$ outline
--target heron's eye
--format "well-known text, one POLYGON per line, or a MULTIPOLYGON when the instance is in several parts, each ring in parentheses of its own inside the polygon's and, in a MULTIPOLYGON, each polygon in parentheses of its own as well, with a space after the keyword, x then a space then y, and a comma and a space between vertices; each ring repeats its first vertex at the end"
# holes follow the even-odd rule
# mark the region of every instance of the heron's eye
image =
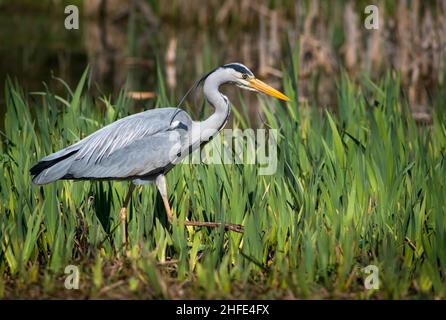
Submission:
POLYGON ((248 74, 244 73, 242 74, 242 78, 246 80, 247 78, 248 80, 248 74))

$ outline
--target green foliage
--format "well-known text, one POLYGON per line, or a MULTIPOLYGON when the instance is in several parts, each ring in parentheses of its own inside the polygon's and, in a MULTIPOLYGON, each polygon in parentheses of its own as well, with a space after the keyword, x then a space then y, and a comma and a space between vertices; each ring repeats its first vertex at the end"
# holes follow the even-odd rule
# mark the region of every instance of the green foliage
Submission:
MULTIPOLYGON (((446 144, 446 117, 439 99, 433 114, 433 122, 431 127, 417 127, 400 92, 398 78, 389 75, 378 84, 365 79, 357 86, 341 75, 338 89, 339 112, 319 110, 296 102, 297 64, 284 78, 285 91, 293 99, 288 108, 279 107, 279 102, 260 98, 267 126, 279 130, 277 173, 269 176, 260 176, 256 165, 178 165, 168 176, 170 203, 179 220, 228 221, 245 225, 245 234, 226 233, 222 230, 194 229, 181 224, 172 226, 167 223, 162 203, 154 187, 136 188, 128 212, 128 248, 122 248, 119 210, 128 186, 122 182, 78 182, 62 181, 42 187, 33 186, 28 172, 30 167, 40 158, 76 141, 104 125, 129 114, 129 102, 122 92, 114 103, 104 96, 100 107, 95 105, 86 89, 87 70, 74 91, 69 90, 65 98, 55 95, 48 90, 29 96, 8 79, 5 89, 6 113, 0 153, 0 298, 7 292, 7 278, 38 282, 50 293, 54 274, 61 274, 67 264, 80 265, 83 274, 89 275, 90 283, 83 288, 98 296, 115 278, 108 276, 106 265, 115 265, 116 260, 127 262, 118 266, 128 290, 137 292, 143 285, 149 287, 152 297, 167 298, 173 296, 166 282, 191 281, 192 292, 187 297, 226 297, 240 294, 253 297, 273 297, 283 292, 299 297, 311 297, 323 288, 333 296, 351 294, 358 298, 402 298, 414 295, 420 297, 445 298, 446 244, 445 200, 446 170, 444 155, 446 144), (360 270, 370 264, 378 265, 380 272, 380 289, 366 292, 362 284, 366 275, 360 270), (264 288, 260 294, 252 290, 253 286, 264 288)), ((168 103, 160 72, 158 107, 168 103)), ((241 111, 236 113, 234 127, 245 128, 248 124, 241 111)))

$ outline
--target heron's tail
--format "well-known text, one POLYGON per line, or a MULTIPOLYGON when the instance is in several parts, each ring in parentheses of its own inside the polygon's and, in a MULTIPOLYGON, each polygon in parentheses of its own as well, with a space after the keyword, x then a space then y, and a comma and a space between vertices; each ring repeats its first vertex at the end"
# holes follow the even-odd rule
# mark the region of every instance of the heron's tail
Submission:
POLYGON ((67 173, 72 163, 73 159, 73 155, 79 151, 77 150, 73 150, 65 149, 60 151, 46 157, 42 159, 35 165, 30 169, 30 173, 33 177, 32 179, 33 183, 40 185, 46 184, 55 181, 64 177, 67 173))

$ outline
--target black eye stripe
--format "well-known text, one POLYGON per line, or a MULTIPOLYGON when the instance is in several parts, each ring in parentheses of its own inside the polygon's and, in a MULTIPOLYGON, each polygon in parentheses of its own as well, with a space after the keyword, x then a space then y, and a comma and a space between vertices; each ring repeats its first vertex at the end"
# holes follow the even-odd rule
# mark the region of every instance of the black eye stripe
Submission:
POLYGON ((245 67, 241 65, 232 63, 233 64, 227 64, 222 67, 225 68, 232 68, 234 70, 243 74, 246 74, 250 76, 253 76, 253 74, 250 70, 245 67))

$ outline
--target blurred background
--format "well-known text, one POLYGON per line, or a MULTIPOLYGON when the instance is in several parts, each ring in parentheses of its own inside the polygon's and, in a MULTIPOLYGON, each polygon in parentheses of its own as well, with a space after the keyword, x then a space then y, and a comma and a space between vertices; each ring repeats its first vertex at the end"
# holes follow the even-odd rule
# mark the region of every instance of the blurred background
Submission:
MULTIPOLYGON (((116 95, 126 83, 129 91, 138 93, 133 97, 149 107, 157 85, 157 67, 165 75, 167 90, 176 101, 202 74, 220 64, 236 61, 242 62, 252 69, 257 76, 280 88, 282 72, 290 67, 291 55, 297 56, 299 75, 299 99, 320 106, 336 106, 336 80, 343 69, 354 79, 366 75, 374 79, 388 72, 400 72, 402 84, 416 119, 430 121, 429 98, 434 90, 445 90, 446 0, 430 1, 413 0, 387 1, 337 1, 273 0, 269 1, 251 0, 200 1, 186 0, 165 1, 147 0, 0 0, 0 78, 3 84, 6 77, 16 78, 27 91, 42 91, 43 81, 54 90, 65 90, 59 80, 55 82, 54 77, 61 77, 71 86, 75 86, 87 64, 92 68, 92 89, 99 95, 116 95), (66 30, 64 8, 71 3, 79 7, 80 13, 80 30, 66 30), (364 8, 370 4, 378 5, 380 17, 378 30, 367 30, 364 26, 364 8)), ((248 94, 247 103, 255 115, 256 97, 248 94)), ((3 91, 0 95, 0 105, 4 108, 3 91)))

